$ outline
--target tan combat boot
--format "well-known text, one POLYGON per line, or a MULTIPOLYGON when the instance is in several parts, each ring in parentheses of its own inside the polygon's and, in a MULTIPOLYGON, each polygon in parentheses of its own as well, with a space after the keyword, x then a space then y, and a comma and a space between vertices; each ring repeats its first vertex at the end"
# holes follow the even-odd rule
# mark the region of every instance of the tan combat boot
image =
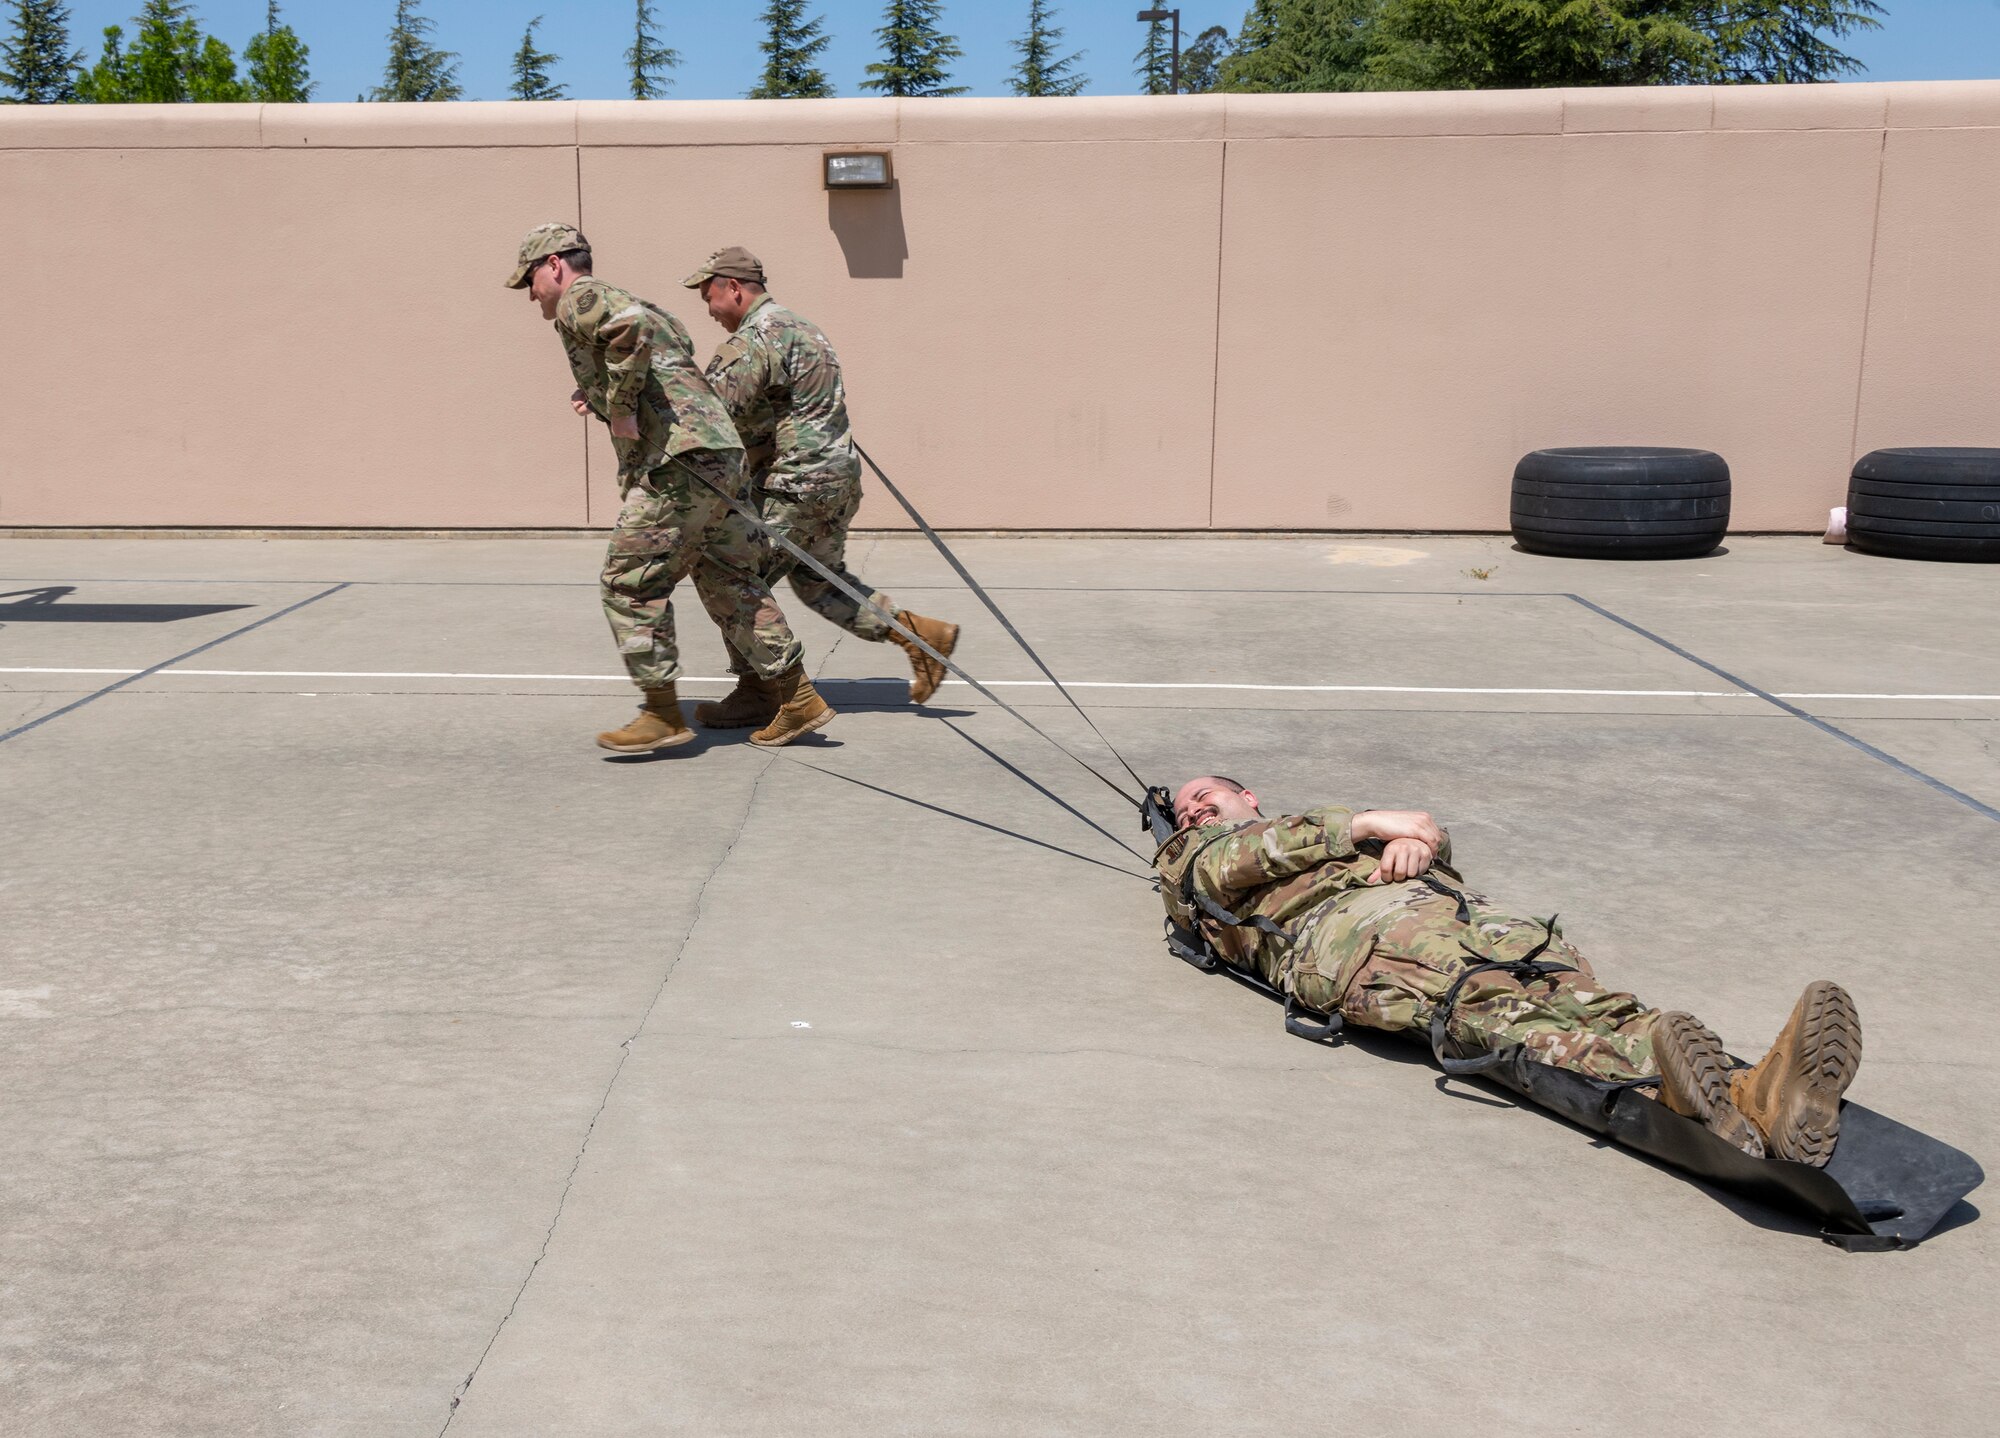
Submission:
POLYGON ((1730 1098, 1731 1060, 1718 1036, 1687 1012, 1662 1012, 1652 1027, 1651 1036, 1655 1059, 1661 1076, 1660 1099, 1669 1109, 1699 1122, 1726 1141, 1756 1158, 1766 1155, 1762 1136, 1730 1098))
MULTIPOLYGON (((914 675, 910 687, 910 702, 921 704, 929 700, 947 675, 948 670, 901 633, 892 630, 887 637, 906 652, 910 660, 914 675)), ((939 654, 948 657, 954 652, 960 626, 919 615, 907 610, 899 610, 894 616, 897 622, 920 638, 939 654)))
POLYGON ((1862 1052, 1861 1029, 1854 1001, 1838 984, 1823 980, 1808 985, 1770 1051, 1755 1066, 1730 1076, 1731 1101, 1764 1133, 1772 1155, 1779 1158, 1823 1168, 1832 1154, 1838 1134, 1841 1097, 1857 1072, 1862 1052))
POLYGON ((776 714, 767 726, 750 735, 750 742, 761 747, 781 747, 824 725, 837 713, 816 691, 801 664, 796 664, 769 682, 778 702, 776 714))
POLYGON ((660 688, 646 689, 640 710, 634 720, 621 729, 597 734, 597 744, 606 749, 623 753, 643 753, 677 746, 692 741, 695 736, 683 721, 674 684, 660 688))
POLYGON ((696 720, 705 726, 715 728, 760 727, 769 724, 778 712, 780 701, 773 681, 763 679, 751 671, 742 656, 730 645, 731 667, 735 677, 735 688, 720 701, 697 704, 694 713, 696 720))

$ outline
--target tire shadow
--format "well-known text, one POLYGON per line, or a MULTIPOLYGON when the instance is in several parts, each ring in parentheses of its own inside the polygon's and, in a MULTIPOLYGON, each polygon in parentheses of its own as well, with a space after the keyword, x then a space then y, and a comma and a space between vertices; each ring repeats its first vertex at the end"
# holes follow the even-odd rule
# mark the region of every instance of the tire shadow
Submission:
POLYGON ((1572 559, 1587 562, 1613 561, 1642 563, 1661 566, 1694 562, 1705 562, 1730 555, 1731 550, 1725 545, 1720 545, 1702 555, 1665 557, 1621 554, 1614 552, 1579 554, 1552 554, 1545 551, 1528 548, 1517 540, 1508 545, 1513 552, 1541 557, 1572 559))

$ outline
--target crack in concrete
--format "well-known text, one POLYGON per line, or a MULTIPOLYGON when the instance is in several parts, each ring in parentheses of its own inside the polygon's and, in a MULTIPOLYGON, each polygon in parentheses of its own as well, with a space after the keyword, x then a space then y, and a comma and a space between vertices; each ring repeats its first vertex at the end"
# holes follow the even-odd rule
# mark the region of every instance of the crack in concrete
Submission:
POLYGON ((519 1305, 551 1245, 596 1126, 605 1111, 636 1041, 641 1037, 670 980, 689 950, 705 913, 708 890, 733 853, 747 829, 762 784, 775 766, 776 755, 774 751, 758 772, 749 793, 740 823, 698 890, 693 915, 680 944, 633 1031, 619 1046, 619 1057, 574 1156, 555 1209, 540 1246, 514 1296, 476 1362, 451 1397, 447 1418, 438 1433, 440 1438, 449 1430, 465 1396, 519 1305))

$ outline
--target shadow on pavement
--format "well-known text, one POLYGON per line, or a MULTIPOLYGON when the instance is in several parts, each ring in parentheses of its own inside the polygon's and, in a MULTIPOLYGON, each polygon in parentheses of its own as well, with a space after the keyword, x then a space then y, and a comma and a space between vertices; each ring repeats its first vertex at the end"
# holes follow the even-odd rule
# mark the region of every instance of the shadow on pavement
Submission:
POLYGON ((60 602, 75 591, 74 586, 50 586, 0 594, 0 606, 0 624, 28 622, 55 623, 165 623, 252 608, 248 604, 123 603, 119 604, 65 603, 60 602))

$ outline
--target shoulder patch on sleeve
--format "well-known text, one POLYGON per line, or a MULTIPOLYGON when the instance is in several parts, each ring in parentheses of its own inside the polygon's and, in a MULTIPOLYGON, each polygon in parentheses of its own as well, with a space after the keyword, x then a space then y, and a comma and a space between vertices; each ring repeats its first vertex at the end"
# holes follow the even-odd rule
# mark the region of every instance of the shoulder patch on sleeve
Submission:
POLYGON ((571 323, 590 322, 600 318, 604 303, 604 287, 586 278, 576 281, 565 294, 558 308, 557 322, 567 320, 571 323))

